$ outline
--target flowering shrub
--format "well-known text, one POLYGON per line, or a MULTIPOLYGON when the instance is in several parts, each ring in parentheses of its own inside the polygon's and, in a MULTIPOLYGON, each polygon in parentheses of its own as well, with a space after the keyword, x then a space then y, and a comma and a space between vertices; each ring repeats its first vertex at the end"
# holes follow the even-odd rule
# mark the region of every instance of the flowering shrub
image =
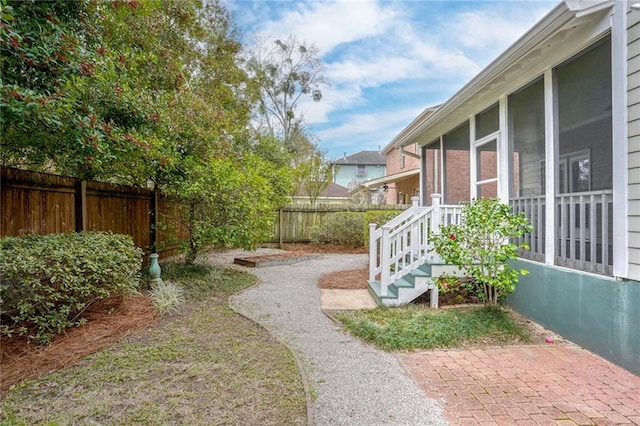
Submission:
MULTIPOLYGON (((523 214, 513 214, 510 206, 500 203, 497 198, 477 200, 464 208, 461 223, 442 226, 439 233, 431 236, 436 251, 446 262, 458 266, 463 275, 471 278, 477 285, 479 292, 478 296, 488 305, 496 305, 501 297, 508 295, 514 291, 520 275, 528 274, 527 270, 514 270, 507 264, 507 260, 516 258, 518 246, 509 241, 531 231, 532 227, 523 214)), ((447 291, 452 287, 452 280, 461 278, 451 276, 439 281, 442 290, 447 291)))

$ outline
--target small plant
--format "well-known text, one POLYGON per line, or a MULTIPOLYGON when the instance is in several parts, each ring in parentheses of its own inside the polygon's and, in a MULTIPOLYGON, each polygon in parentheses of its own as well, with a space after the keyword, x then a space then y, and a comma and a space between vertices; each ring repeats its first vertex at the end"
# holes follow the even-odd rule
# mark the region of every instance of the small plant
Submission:
MULTIPOLYGON (((439 233, 431 236, 436 251, 446 262, 458 266, 464 275, 472 279, 480 290, 478 295, 486 305, 496 305, 501 298, 513 292, 518 282, 519 276, 527 274, 527 270, 513 270, 506 261, 516 258, 518 246, 509 241, 531 231, 532 227, 523 214, 514 214, 510 206, 499 202, 496 198, 478 200, 463 208, 462 223, 442 226, 439 233)), ((451 283, 448 279, 442 283, 451 283)))
POLYGON ((156 308, 161 316, 177 312, 180 306, 185 303, 184 288, 171 281, 161 279, 152 284, 150 289, 151 297, 156 308))

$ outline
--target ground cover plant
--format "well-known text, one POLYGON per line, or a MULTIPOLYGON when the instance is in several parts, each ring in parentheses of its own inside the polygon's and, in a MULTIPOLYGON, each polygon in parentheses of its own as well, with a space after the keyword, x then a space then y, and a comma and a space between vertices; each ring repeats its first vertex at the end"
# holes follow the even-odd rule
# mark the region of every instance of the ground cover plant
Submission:
POLYGON ((0 423, 10 425, 47 424, 304 424, 306 420, 305 396, 298 368, 292 354, 263 328, 233 312, 226 301, 231 294, 255 284, 255 277, 236 271, 203 265, 163 264, 163 278, 183 287, 186 301, 178 313, 164 316, 158 325, 143 333, 132 334, 119 344, 88 357, 75 365, 38 379, 23 381, 8 392, 0 403, 0 423))
POLYGON ((335 317, 345 325, 350 332, 384 350, 411 350, 490 345, 499 345, 519 343, 530 343, 532 336, 526 324, 512 315, 511 311, 498 307, 490 307, 438 310, 432 310, 416 305, 393 308, 383 307, 367 310, 336 314, 335 317))

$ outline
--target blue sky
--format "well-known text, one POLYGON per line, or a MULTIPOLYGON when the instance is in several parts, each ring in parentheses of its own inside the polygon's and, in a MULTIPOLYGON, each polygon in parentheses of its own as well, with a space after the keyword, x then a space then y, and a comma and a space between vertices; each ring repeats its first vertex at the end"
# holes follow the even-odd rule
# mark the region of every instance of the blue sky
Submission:
POLYGON ((552 9, 559 1, 531 0, 472 1, 390 0, 301 1, 293 0, 223 0, 243 33, 244 42, 249 42, 257 35, 268 40, 285 38, 290 34, 319 48, 330 86, 323 88, 323 99, 319 102, 308 101, 300 104, 310 129, 317 138, 320 147, 332 160, 364 150, 383 148, 424 109, 444 102, 552 9))

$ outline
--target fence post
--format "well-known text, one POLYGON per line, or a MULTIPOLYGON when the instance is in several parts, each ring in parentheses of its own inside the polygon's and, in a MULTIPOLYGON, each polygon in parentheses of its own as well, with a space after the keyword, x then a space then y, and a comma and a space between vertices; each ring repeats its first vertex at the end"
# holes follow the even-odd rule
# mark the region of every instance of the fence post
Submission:
POLYGON ((440 208, 441 194, 434 193, 436 194, 431 194, 432 199, 433 213, 431 220, 431 232, 435 233, 439 231, 439 227, 441 223, 441 215, 440 208))
POLYGON ((377 265, 377 261, 378 251, 377 242, 375 237, 376 223, 370 223, 369 226, 369 281, 375 281, 375 272, 377 265))
POLYGON ((283 209, 281 206, 279 209, 279 227, 278 231, 279 241, 278 247, 279 249, 283 249, 284 248, 283 239, 283 209))
POLYGON ((88 226, 87 210, 86 195, 86 188, 87 182, 83 180, 76 180, 75 189, 75 218, 76 232, 81 232, 87 230, 88 226))

